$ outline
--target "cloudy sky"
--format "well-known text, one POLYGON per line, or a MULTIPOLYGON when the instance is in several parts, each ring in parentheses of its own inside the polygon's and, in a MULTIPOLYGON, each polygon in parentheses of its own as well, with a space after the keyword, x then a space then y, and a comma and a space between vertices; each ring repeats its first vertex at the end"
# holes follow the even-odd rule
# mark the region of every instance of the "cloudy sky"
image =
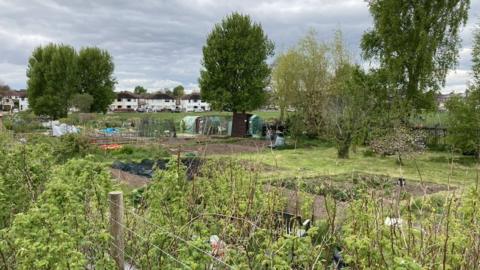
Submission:
MULTIPOLYGON (((183 84, 188 90, 197 88, 201 57, 201 50, 207 36, 214 24, 233 11, 237 11, 251 15, 255 21, 260 22, 268 35, 275 43, 277 53, 295 44, 309 29, 314 28, 318 33, 319 39, 326 40, 331 38, 335 29, 341 28, 349 46, 354 53, 359 54, 359 43, 362 33, 373 26, 365 0, 155 0, 122 1, 118 0, 98 0, 94 1, 82 0, 0 0, 0 81, 17 89, 26 87, 26 69, 28 58, 34 48, 51 42, 69 44, 78 49, 84 46, 96 46, 106 49, 113 55, 115 64, 115 76, 118 82, 116 90, 128 90, 137 85, 143 85, 151 91, 183 84)), ((469 23, 462 32, 463 41, 458 68, 449 74, 446 88, 442 92, 463 91, 470 77, 472 37, 472 31, 480 18, 480 0, 472 0, 469 23)))

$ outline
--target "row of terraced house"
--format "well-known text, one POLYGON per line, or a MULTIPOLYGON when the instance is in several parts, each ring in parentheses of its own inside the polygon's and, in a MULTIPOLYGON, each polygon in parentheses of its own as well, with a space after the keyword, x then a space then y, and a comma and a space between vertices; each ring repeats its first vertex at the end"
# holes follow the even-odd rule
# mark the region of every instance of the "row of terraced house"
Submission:
MULTIPOLYGON (((137 95, 131 92, 124 91, 122 92, 118 92, 114 101, 110 106, 110 111, 140 111, 149 112, 172 111, 199 112, 206 111, 210 111, 210 104, 202 100, 200 94, 195 92, 191 94, 186 95, 179 99, 175 99, 173 96, 160 92, 152 94, 141 95, 137 95)), ((0 111, 23 111, 28 110, 29 104, 26 90, 12 90, 0 93, 0 111)))
POLYGON ((131 92, 124 91, 118 93, 116 98, 110 106, 110 111, 136 111, 149 112, 172 111, 197 112, 210 111, 210 104, 202 100, 200 94, 195 92, 190 94, 184 95, 181 99, 176 99, 172 96, 166 93, 158 92, 153 94, 137 95, 131 92))

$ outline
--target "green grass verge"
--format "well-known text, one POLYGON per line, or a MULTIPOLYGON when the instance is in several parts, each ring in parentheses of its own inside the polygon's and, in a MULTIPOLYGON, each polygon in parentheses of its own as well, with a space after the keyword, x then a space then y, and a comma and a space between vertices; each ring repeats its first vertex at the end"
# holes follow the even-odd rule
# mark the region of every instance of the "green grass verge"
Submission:
POLYGON ((455 154, 454 155, 444 152, 427 152, 413 156, 404 160, 404 165, 400 166, 396 161, 396 156, 382 157, 376 156, 368 157, 363 154, 364 149, 358 149, 357 153, 351 153, 350 159, 338 159, 336 154, 336 148, 329 146, 317 147, 310 148, 264 151, 260 153, 248 154, 238 154, 239 158, 249 160, 253 162, 260 162, 269 166, 278 166, 279 170, 267 170, 260 175, 267 179, 273 179, 295 177, 309 177, 313 176, 346 174, 358 172, 373 174, 382 174, 393 177, 398 177, 402 176, 411 180, 432 182, 439 183, 449 183, 458 185, 475 183, 477 175, 476 164, 473 157, 467 157, 455 154), (453 156, 453 164, 451 161, 453 156))

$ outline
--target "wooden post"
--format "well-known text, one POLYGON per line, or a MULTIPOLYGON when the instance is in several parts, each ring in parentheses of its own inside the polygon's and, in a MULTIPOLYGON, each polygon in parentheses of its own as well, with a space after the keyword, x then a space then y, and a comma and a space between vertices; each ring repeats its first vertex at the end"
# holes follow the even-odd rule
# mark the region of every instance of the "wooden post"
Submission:
POLYGON ((0 112, 0 131, 3 131, 3 115, 1 111, 0 112))
POLYGON ((125 263, 124 262, 124 244, 123 221, 124 210, 123 207, 123 193, 119 191, 109 192, 110 216, 110 232, 112 236, 111 255, 114 259, 117 264, 119 270, 124 270, 125 263))

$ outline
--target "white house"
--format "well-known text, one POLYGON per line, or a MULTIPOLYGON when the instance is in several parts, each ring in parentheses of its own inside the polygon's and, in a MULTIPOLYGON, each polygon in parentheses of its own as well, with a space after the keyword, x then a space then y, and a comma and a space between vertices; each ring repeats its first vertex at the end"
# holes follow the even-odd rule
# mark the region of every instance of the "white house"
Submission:
POLYGON ((128 91, 118 92, 116 98, 112 104, 110 106, 110 110, 115 111, 134 111, 138 109, 139 105, 139 97, 136 95, 128 91))
POLYGON ((201 96, 200 93, 198 93, 194 92, 194 93, 187 95, 184 96, 181 101, 181 107, 182 111, 191 112, 195 112, 210 111, 210 104, 206 102, 201 100, 201 96))
POLYGON ((6 111, 10 111, 16 109, 20 110, 18 111, 23 111, 28 110, 29 106, 26 90, 21 90, 17 91, 9 91, 0 96, 0 100, 1 110, 6 111))
POLYGON ((167 94, 160 92, 158 92, 145 97, 141 102, 144 104, 144 108, 148 111, 157 111, 155 112, 164 111, 173 111, 176 109, 175 100, 173 97, 167 94))

